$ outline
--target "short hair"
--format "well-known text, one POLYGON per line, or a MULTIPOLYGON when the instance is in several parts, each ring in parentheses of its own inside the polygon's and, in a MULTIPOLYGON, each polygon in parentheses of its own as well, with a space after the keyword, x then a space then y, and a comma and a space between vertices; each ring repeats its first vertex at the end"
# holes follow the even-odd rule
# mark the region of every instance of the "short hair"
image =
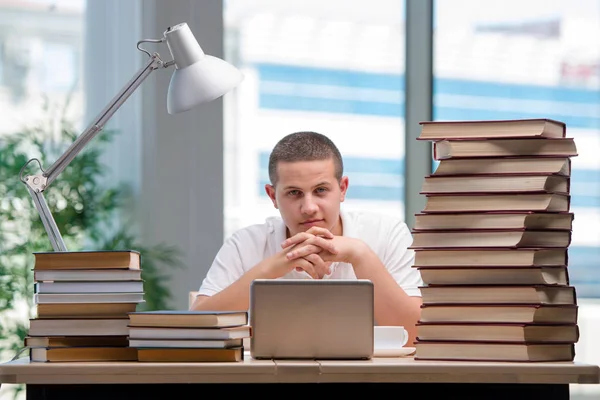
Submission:
POLYGON ((335 178, 340 181, 343 174, 343 163, 341 155, 337 147, 329 138, 322 134, 310 131, 302 131, 289 134, 282 138, 275 146, 270 154, 268 167, 269 177, 272 185, 275 185, 277 181, 277 167, 279 162, 290 162, 311 161, 333 159, 335 168, 335 178))

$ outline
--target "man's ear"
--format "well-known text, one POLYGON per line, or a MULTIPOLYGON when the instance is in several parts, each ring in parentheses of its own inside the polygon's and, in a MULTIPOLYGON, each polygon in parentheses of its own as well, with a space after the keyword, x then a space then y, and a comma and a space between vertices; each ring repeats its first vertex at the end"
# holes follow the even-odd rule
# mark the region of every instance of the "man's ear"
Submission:
POLYGON ((349 179, 347 176, 343 176, 340 181, 340 202, 343 202, 345 199, 349 183, 349 179))
POLYGON ((274 207, 277 209, 278 209, 275 192, 275 190, 274 186, 271 185, 266 183, 265 188, 266 193, 273 203, 274 207))

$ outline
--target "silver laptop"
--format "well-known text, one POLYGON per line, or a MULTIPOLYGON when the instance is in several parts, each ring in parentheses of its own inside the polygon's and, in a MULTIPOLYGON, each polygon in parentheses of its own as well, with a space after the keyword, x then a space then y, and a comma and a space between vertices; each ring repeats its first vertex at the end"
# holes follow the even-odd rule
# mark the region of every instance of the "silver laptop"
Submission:
POLYGON ((252 328, 252 336, 250 340, 250 351, 252 358, 259 359, 368 359, 372 357, 374 349, 374 289, 371 280, 256 279, 250 286, 250 324, 252 328))

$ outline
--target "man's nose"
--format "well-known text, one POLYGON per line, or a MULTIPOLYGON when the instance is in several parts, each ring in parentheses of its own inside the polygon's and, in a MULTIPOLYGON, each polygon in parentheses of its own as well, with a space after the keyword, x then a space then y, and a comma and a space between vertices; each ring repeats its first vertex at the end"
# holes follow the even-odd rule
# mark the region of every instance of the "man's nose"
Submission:
POLYGON ((307 214, 310 215, 314 214, 318 211, 318 207, 312 196, 305 196, 302 203, 302 207, 301 211, 303 214, 307 214))

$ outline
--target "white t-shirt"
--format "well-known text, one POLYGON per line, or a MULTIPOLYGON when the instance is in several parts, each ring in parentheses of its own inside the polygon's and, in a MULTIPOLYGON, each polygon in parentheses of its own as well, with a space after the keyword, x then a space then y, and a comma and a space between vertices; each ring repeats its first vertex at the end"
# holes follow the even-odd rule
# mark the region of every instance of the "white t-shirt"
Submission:
MULTIPOLYGON (((399 219, 381 214, 361 211, 342 211, 341 215, 344 236, 361 239, 373 250, 402 289, 410 296, 421 296, 419 288, 423 283, 418 269, 411 268, 414 262, 414 251, 408 248, 412 243, 412 236, 406 224, 399 219)), ((255 224, 239 230, 226 240, 216 256, 199 290, 200 295, 212 296, 235 282, 244 274, 263 260, 281 251, 281 244, 286 238, 286 227, 281 217, 270 217, 262 224, 255 224)), ((352 265, 345 263, 333 263, 331 267, 332 273, 322 279, 356 279, 352 265)), ((306 273, 293 270, 280 279, 313 279, 306 273)))

